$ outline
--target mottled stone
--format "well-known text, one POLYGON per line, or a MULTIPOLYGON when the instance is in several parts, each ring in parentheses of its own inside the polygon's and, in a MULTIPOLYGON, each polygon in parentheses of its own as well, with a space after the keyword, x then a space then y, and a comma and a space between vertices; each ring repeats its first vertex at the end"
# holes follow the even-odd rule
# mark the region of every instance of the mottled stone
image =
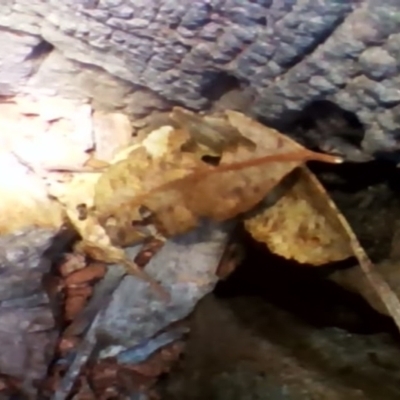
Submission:
MULTIPOLYGON (((315 100, 340 98, 335 93, 346 89, 357 75, 388 83, 376 88, 373 99, 390 108, 397 99, 399 59, 399 23, 397 3, 374 0, 352 2, 321 0, 289 1, 211 0, 207 2, 188 2, 184 0, 164 0, 157 2, 126 0, 107 0, 95 2, 69 0, 61 4, 53 0, 46 2, 32 2, 17 0, 13 3, 3 2, 0 6, 0 26, 13 32, 2 31, 3 39, 4 67, 0 66, 0 93, 22 92, 28 78, 33 79, 38 67, 48 57, 30 58, 28 54, 43 37, 68 59, 83 63, 79 68, 81 72, 96 67, 128 83, 131 87, 140 86, 164 99, 166 104, 179 103, 197 109, 210 106, 205 87, 210 83, 205 76, 209 71, 229 73, 238 78, 242 86, 248 86, 257 92, 252 113, 272 123, 285 122, 288 109, 300 109, 315 100), (304 83, 300 94, 298 83, 304 83)), ((372 108, 371 96, 364 99, 360 95, 353 110, 368 131, 377 126, 372 119, 364 117, 372 108)), ((70 69, 66 61, 51 69, 70 69)), ((67 87, 72 87, 77 74, 71 74, 67 87)), ((102 74, 96 86, 101 87, 106 74, 102 74)), ((99 96, 93 100, 104 104, 104 96, 99 96)), ((41 89, 55 85, 50 79, 41 89)), ((379 135, 383 148, 385 135, 379 135)), ((365 89, 370 90, 369 82, 365 89)))
POLYGON ((397 63, 395 58, 390 55, 387 51, 380 47, 371 47, 366 50, 361 54, 360 59, 360 63, 363 73, 370 78, 378 80, 387 77, 391 77, 396 74, 397 70, 397 63))
POLYGON ((35 392, 33 384, 35 380, 41 380, 46 376, 48 365, 53 355, 57 333, 51 306, 43 285, 43 277, 50 271, 51 261, 44 256, 44 252, 49 249, 55 236, 55 232, 39 229, 31 229, 0 237, 0 291, 1 295, 0 304, 0 372, 22 380, 24 382, 22 390, 34 396, 35 392))
MULTIPOLYGON (((54 396, 55 400, 66 400, 80 370, 94 350, 98 341, 97 334, 108 339, 103 344, 98 355, 102 357, 113 356, 134 346, 143 346, 150 338, 170 325, 188 316, 193 310, 198 301, 213 290, 217 282, 216 269, 221 258, 233 225, 229 224, 204 223, 193 231, 170 240, 150 261, 145 270, 164 287, 170 295, 169 302, 157 296, 147 282, 133 276, 125 276, 124 269, 119 266, 114 266, 108 272, 104 280, 97 286, 94 294, 88 305, 68 329, 70 334, 79 334, 87 330, 81 343, 72 355, 73 360, 54 396)), ((140 245, 127 250, 130 257, 134 258, 140 250, 140 245)))
POLYGON ((300 317, 268 304, 263 299, 240 296, 222 300, 208 295, 198 306, 191 319, 191 330, 185 349, 185 356, 173 372, 161 384, 161 397, 166 400, 200 400, 204 399, 227 400, 257 400, 261 399, 276 400, 366 400, 373 399, 396 400, 400 395, 398 370, 400 353, 396 341, 387 334, 357 334, 335 327, 317 328, 300 317))

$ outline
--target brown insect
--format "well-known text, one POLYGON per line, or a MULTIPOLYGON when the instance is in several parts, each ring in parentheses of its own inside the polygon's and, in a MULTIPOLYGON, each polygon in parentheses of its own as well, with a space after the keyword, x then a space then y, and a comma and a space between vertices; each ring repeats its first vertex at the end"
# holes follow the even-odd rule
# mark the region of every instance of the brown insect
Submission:
MULTIPOLYGON (((174 130, 170 134, 171 148, 162 155, 152 156, 139 149, 127 159, 112 165, 102 174, 96 186, 95 207, 86 216, 86 225, 79 230, 83 240, 77 248, 97 260, 109 263, 123 263, 129 272, 149 281, 158 292, 165 295, 165 291, 132 261, 127 260, 123 248, 153 237, 162 241, 195 228, 200 220, 204 218, 221 221, 233 218, 253 208, 291 171, 308 160, 336 163, 341 162, 340 158, 307 150, 287 137, 237 112, 227 111, 225 118, 210 118, 204 119, 193 113, 179 110, 177 114, 172 113, 182 124, 179 135, 187 131, 187 137, 174 137, 174 130), (221 153, 219 165, 212 166, 204 162, 196 153, 182 152, 181 146, 194 138, 207 146, 212 146, 211 152, 221 153), (231 131, 234 139, 229 136, 231 131)), ((86 209, 79 212, 85 216, 86 209)))

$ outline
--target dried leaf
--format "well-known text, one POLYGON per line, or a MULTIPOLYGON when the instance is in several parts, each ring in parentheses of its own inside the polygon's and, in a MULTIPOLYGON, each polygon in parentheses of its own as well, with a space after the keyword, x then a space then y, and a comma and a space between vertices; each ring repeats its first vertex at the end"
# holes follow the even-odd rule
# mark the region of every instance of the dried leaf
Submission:
POLYGON ((227 244, 226 248, 218 266, 217 271, 217 275, 222 281, 231 275, 231 274, 238 266, 244 259, 245 253, 244 249, 241 244, 234 242, 227 244))
POLYGON ((93 291, 93 288, 87 285, 88 286, 77 286, 79 287, 66 286, 65 294, 64 313, 64 318, 68 321, 74 320, 77 315, 82 311, 87 304, 89 299, 92 295, 93 291))
MULTIPOLYGON (((389 316, 388 310, 373 287, 368 280, 364 273, 358 265, 354 266, 354 267, 346 269, 340 269, 335 271, 329 275, 329 279, 349 291, 361 295, 369 304, 373 308, 380 313, 389 316)), ((385 268, 379 265, 379 271, 390 284, 392 283, 386 274, 385 268)))
POLYGON ((338 218, 345 229, 346 230, 348 239, 352 247, 354 254, 358 260, 362 271, 363 271, 367 279, 392 317, 398 328, 400 331, 400 300, 380 273, 379 273, 358 241, 356 236, 343 215, 338 210, 338 218))
MULTIPOLYGON (((342 260, 351 256, 356 257, 366 278, 400 329, 400 301, 394 292, 376 269, 362 247, 347 221, 327 194, 321 184, 307 168, 302 166, 299 180, 286 197, 279 200, 276 205, 264 211, 262 215, 254 217, 246 221, 246 226, 256 239, 264 242, 276 253, 288 258, 293 258, 298 261, 316 265, 320 265, 332 261, 342 260)), ((378 304, 375 299, 373 304, 378 304)), ((366 295, 371 298, 370 294, 366 295)))
POLYGON ((265 243, 272 252, 288 259, 292 259, 302 263, 318 266, 329 263, 346 259, 354 255, 344 228, 337 217, 337 211, 325 190, 316 177, 304 166, 293 172, 297 174, 297 181, 276 204, 245 220, 245 228, 257 241, 265 243))

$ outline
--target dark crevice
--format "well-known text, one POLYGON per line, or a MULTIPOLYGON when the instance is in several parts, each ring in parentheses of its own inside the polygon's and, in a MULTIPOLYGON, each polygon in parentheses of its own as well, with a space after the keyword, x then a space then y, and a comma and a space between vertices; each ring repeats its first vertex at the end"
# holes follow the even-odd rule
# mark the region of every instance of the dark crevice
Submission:
POLYGON ((304 322, 317 328, 337 327, 353 333, 369 334, 381 332, 389 332, 396 336, 396 328, 391 319, 377 312, 360 296, 344 289, 326 278, 335 270, 348 268, 355 265, 355 260, 351 259, 317 268, 288 260, 273 254, 262 244, 256 242, 247 234, 243 232, 242 243, 246 248, 247 255, 241 264, 228 279, 219 283, 215 290, 215 295, 220 298, 243 297, 256 297, 260 300, 291 313, 304 322))
POLYGON ((29 55, 27 56, 25 60, 28 61, 36 60, 40 60, 44 58, 48 55, 54 50, 54 46, 50 43, 44 40, 43 39, 40 43, 33 47, 33 48, 29 55))
POLYGON ((343 156, 349 161, 367 161, 371 159, 370 155, 363 152, 362 148, 362 144, 365 134, 365 130, 355 113, 350 112, 327 100, 319 100, 311 103, 305 107, 302 111, 285 116, 279 128, 308 148, 313 150, 336 154, 343 156))
POLYGON ((264 27, 266 27, 268 21, 266 16, 260 16, 257 18, 256 16, 255 20, 258 24, 264 27))
POLYGON ((236 77, 224 71, 204 71, 203 76, 203 81, 202 88, 200 92, 200 96, 205 98, 212 103, 213 102, 218 100, 225 94, 233 90, 242 88, 243 83, 239 81, 236 77))
POLYGON ((400 191, 400 171, 393 162, 384 159, 380 160, 379 159, 364 163, 345 163, 337 165, 310 162, 309 165, 313 171, 318 174, 320 180, 328 186, 330 190, 339 190, 343 192, 352 193, 367 189, 372 186, 384 183, 387 184, 389 189, 393 191, 393 196, 398 196, 400 191))
POLYGON ((296 123, 301 129, 306 131, 311 129, 326 128, 330 123, 331 129, 337 129, 336 134, 346 136, 354 145, 360 145, 364 137, 363 126, 355 114, 344 109, 343 109, 334 103, 327 100, 319 100, 311 103, 302 111, 296 123))
POLYGON ((396 221, 400 221, 400 171, 394 163, 382 160, 376 160, 366 163, 344 163, 336 167, 314 163, 309 164, 329 193, 333 200, 349 222, 358 239, 373 262, 378 263, 390 259, 393 251, 397 246, 393 238, 397 237, 398 226, 396 221))
MULTIPOLYGON (((317 267, 286 259, 270 252, 265 244, 256 242, 241 226, 236 239, 245 250, 245 258, 238 267, 228 278, 217 285, 214 293, 221 298, 237 297, 258 299, 259 302, 266 303, 284 310, 317 329, 328 327, 337 327, 353 333, 365 334, 386 332, 399 339, 396 327, 391 318, 376 311, 361 295, 348 291, 330 279, 333 273, 354 268, 359 264, 354 258, 317 267)), ((396 222, 400 217, 400 171, 393 163, 377 160, 372 162, 362 163, 344 163, 340 165, 313 163, 309 163, 310 168, 325 187, 329 195, 346 218, 366 252, 379 269, 380 262, 389 260, 391 256, 393 238, 396 234, 396 222)))

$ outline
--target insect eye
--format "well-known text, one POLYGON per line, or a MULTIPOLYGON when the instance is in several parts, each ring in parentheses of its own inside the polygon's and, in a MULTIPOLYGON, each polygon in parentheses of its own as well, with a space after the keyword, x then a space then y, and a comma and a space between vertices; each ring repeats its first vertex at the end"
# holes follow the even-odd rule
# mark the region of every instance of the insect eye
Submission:
POLYGON ((152 213, 152 211, 150 209, 143 205, 141 205, 138 210, 139 214, 142 219, 145 219, 151 217, 152 213))

